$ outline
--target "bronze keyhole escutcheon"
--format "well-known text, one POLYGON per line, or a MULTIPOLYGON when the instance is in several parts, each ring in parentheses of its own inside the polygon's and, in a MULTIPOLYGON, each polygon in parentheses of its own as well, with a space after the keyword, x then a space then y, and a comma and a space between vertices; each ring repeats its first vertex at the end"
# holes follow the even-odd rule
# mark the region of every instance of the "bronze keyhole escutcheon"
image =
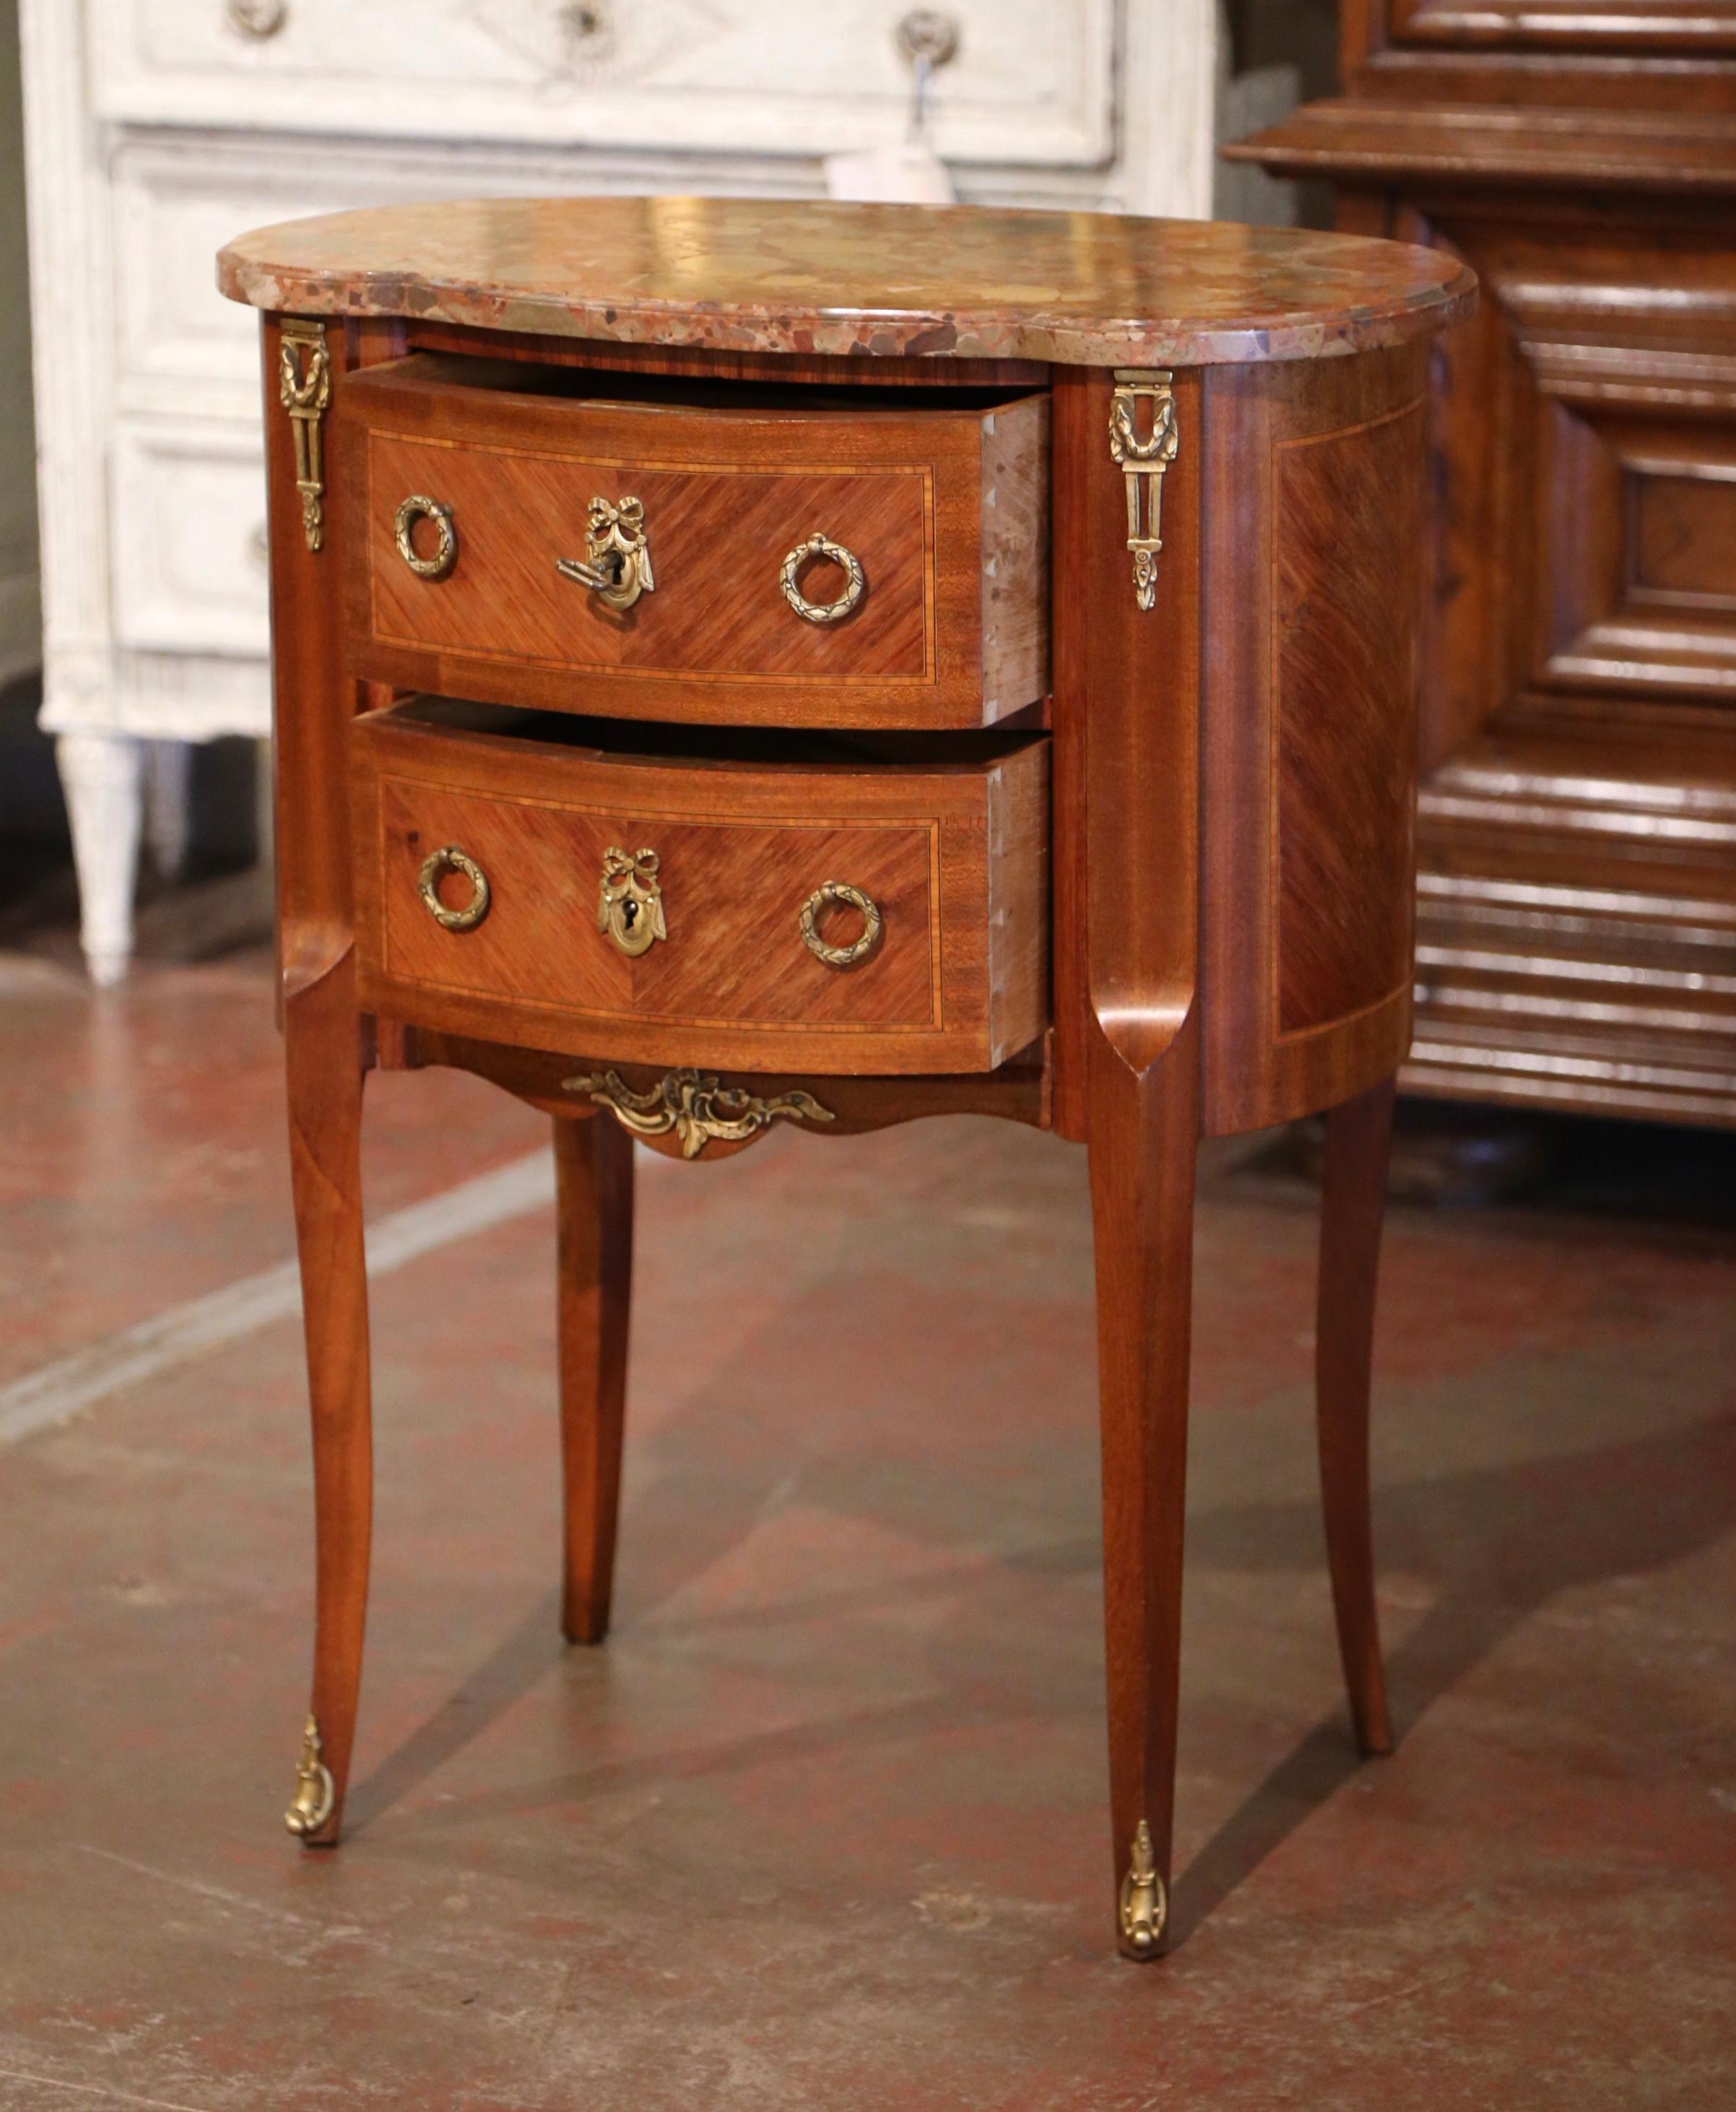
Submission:
POLYGON ((623 954, 632 959, 644 955, 656 941, 669 937, 658 871, 661 859, 655 850, 642 849, 630 854, 617 846, 610 846, 604 853, 598 899, 597 926, 623 954))

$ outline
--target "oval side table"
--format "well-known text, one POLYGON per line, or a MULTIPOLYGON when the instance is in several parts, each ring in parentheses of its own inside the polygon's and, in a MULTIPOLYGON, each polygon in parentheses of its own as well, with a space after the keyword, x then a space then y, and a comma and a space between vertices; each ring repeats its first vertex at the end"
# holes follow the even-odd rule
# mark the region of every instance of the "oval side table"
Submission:
POLYGON ((1088 1145, 1097 1254, 1114 1919, 1125 1955, 1160 1955, 1169 1923, 1196 1140, 1328 1111, 1317 1357, 1319 1439, 1331 1578, 1356 1734, 1366 1751, 1388 1748, 1368 1509, 1369 1362, 1393 1082, 1411 1032, 1416 670, 1425 588, 1424 367, 1432 336, 1470 311, 1474 281, 1443 254, 1332 234, 1048 214, 664 198, 492 202, 335 215, 251 234, 222 253, 223 290, 266 311, 284 1023, 316 1474, 317 1622, 311 1707, 289 1824, 310 1846, 337 1840, 356 1722, 369 1558, 371 1463, 358 1129, 369 1067, 461 1065, 555 1116, 567 1636, 598 1642, 608 1622, 622 1438, 634 1139, 691 1162, 743 1150, 777 1124, 827 1137, 947 1112, 996 1113, 1088 1145))

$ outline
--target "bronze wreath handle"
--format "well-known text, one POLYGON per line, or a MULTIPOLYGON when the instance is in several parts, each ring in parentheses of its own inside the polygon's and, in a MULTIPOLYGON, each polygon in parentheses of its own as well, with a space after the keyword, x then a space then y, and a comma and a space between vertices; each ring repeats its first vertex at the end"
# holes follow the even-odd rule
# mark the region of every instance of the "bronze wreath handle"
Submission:
POLYGON ((866 587, 866 573, 860 560, 843 545, 817 532, 788 553, 780 569, 780 589, 791 608, 806 621, 816 625, 827 625, 841 621, 858 607, 866 587), (847 576, 844 591, 834 601, 820 603, 809 601, 797 585, 797 575, 809 557, 821 556, 843 568, 847 576))
POLYGON ((421 866, 417 883, 421 899, 431 915, 446 930, 460 933, 475 928, 488 914, 491 899, 491 886, 482 868, 460 849, 448 845, 430 854, 421 866), (448 908, 442 901, 439 892, 439 882, 447 874, 457 872, 469 880, 473 891, 470 901, 461 909, 448 908))
POLYGON ((841 969, 853 967, 873 953, 882 936, 884 921, 879 908, 866 892, 849 884, 827 881, 809 897, 800 912, 799 926, 803 943, 816 957, 829 967, 841 969), (816 928, 816 917, 826 906, 838 904, 856 908, 864 918, 864 931, 852 944, 844 947, 832 946, 821 939, 816 928))
POLYGON ((408 567, 419 576, 429 580, 441 580, 452 571, 457 557, 457 539, 452 508, 425 494, 413 494, 400 503, 394 518, 394 539, 398 553, 408 567), (438 539, 436 551, 432 558, 422 558, 416 553, 412 539, 414 527, 423 518, 434 522, 438 539))

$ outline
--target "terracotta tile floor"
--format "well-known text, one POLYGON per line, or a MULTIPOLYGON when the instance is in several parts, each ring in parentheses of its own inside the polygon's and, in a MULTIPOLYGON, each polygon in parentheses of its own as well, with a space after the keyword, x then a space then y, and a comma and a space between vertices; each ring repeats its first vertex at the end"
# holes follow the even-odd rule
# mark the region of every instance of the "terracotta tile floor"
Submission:
MULTIPOLYGON (((1081 1154, 1035 1134, 967 1122, 821 1143, 784 1133, 731 1163, 645 1172, 618 1627, 603 1650, 566 1651, 557 1638, 549 1215, 541 1210, 422 1257, 375 1286, 379 1487, 375 1600, 351 1839, 335 1855, 299 1851, 280 1830, 306 1688, 311 1534, 297 1324, 289 1318, 123 1391, 0 1456, 0 2109, 113 2105, 225 2112, 390 2107, 419 2112, 1147 2112, 1147 2108, 1719 2108, 1736 2092, 1736 1227, 1566 1204, 1392 1217, 1378 1369, 1382 1594, 1404 1744, 1393 1761, 1356 1765, 1341 1709, 1311 1482, 1308 1393, 1312 1196, 1288 1175, 1220 1159, 1203 1182, 1181 1785, 1179 1952, 1143 1971, 1108 1955, 1088 1227, 1081 1154)), ((267 965, 254 954, 198 967, 155 967, 100 1001, 52 961, 1 962, 0 1384, 290 1252, 267 965)), ((543 1122, 468 1079, 421 1075, 370 1086, 369 1192, 383 1212, 536 1147, 543 1122)))

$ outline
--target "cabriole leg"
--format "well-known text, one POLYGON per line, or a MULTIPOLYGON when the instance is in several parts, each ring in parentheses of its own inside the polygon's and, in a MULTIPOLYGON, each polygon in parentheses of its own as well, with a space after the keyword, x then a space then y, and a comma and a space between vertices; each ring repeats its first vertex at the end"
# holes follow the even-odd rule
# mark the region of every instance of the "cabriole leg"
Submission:
POLYGON ((1379 1641, 1372 1540, 1370 1468, 1370 1371, 1377 1277, 1396 1082, 1389 1079, 1329 1112, 1326 1122, 1316 1336, 1317 1430, 1325 1532, 1338 1638, 1357 1740, 1365 1754, 1388 1754, 1393 1746, 1379 1641))
POLYGON ((1176 1750, 1188 1385, 1193 1232, 1197 1118, 1197 1045, 1190 1021, 1157 1064, 1137 1075, 1104 1049, 1090 1069, 1088 1125, 1097 1272, 1110 1776, 1120 1950, 1129 1958, 1152 1959, 1166 1947, 1176 1750))
POLYGON ((331 1845, 338 1839, 353 1741, 366 1620, 371 1518, 371 1449, 369 1334, 360 1163, 363 1067, 361 1025, 355 1005, 353 958, 347 952, 336 965, 287 998, 284 1018, 293 1188, 302 1291, 313 1445, 316 1536, 316 1621, 311 1709, 287 1826, 308 1845, 331 1845))

